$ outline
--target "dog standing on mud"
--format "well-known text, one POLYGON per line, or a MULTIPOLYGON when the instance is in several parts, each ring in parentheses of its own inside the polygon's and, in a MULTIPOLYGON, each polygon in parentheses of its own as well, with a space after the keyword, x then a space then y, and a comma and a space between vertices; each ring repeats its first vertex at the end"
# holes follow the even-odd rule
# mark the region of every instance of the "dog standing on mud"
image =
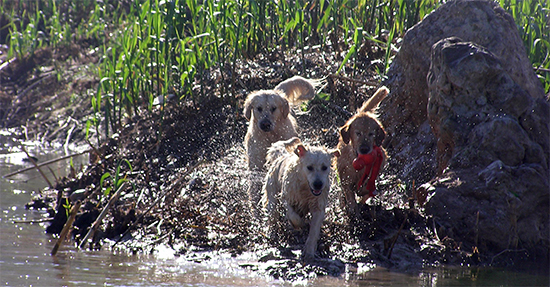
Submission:
POLYGON ((261 181, 264 175, 267 150, 274 143, 278 141, 285 140, 298 136, 296 129, 296 122, 294 118, 290 113, 290 107, 314 98, 315 94, 315 88, 320 82, 316 80, 309 80, 299 76, 295 76, 280 83, 272 90, 262 90, 253 92, 247 96, 244 106, 244 113, 249 123, 248 129, 244 141, 244 145, 246 150, 249 170, 251 173, 251 177, 249 189, 249 196, 253 207, 257 206, 259 202, 261 189, 261 181))
POLYGON ((338 150, 329 150, 319 147, 307 147, 303 145, 299 138, 295 137, 289 140, 277 142, 268 150, 267 161, 269 168, 263 188, 263 195, 262 202, 267 207, 268 221, 273 240, 277 240, 277 231, 284 222, 279 216, 284 213, 294 228, 298 230, 305 226, 304 218, 309 212, 311 215, 310 228, 303 252, 303 257, 308 260, 314 257, 321 228, 325 215, 325 210, 328 199, 328 194, 331 185, 330 177, 332 158, 341 154, 338 150))
POLYGON ((341 156, 337 158, 337 168, 343 192, 344 208, 350 218, 356 218, 359 214, 358 206, 356 200, 356 193, 360 196, 363 203, 368 199, 369 195, 364 185, 358 188, 358 184, 365 172, 365 168, 357 170, 353 167, 353 161, 360 155, 365 155, 370 153, 374 150, 374 146, 380 147, 382 159, 381 167, 384 166, 387 156, 386 151, 380 146, 386 135, 383 125, 379 122, 375 113, 378 106, 390 91, 384 86, 377 90, 373 96, 363 104, 356 114, 349 119, 344 126, 340 127, 340 138, 337 148, 341 151, 341 156))

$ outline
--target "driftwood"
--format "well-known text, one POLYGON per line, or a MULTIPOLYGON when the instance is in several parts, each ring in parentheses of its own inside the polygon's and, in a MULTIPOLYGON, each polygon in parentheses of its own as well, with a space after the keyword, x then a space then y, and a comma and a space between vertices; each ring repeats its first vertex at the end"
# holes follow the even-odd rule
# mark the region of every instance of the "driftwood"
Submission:
POLYGON ((125 182, 123 182, 116 192, 113 195, 110 199, 108 203, 104 208, 100 214, 90 228, 90 229, 78 247, 80 250, 88 240, 92 234, 96 231, 104 217, 106 216, 107 212, 109 209, 116 201, 120 195, 122 190, 125 185, 125 182))
POLYGON ((51 256, 55 256, 59 248, 62 244, 70 229, 71 228, 74 221, 77 213, 80 208, 81 204, 81 201, 77 201, 70 211, 70 215, 61 232, 58 239, 51 252, 51 256))
POLYGON ((36 168, 44 179, 48 183, 49 187, 53 189, 53 186, 49 180, 39 167, 36 162, 30 154, 28 153, 23 144, 21 144, 21 148, 27 156, 31 163, 33 164, 34 168, 36 168))
POLYGON ((22 169, 16 171, 2 176, 4 178, 8 178, 15 175, 34 169, 38 167, 38 168, 55 163, 56 162, 66 159, 82 155, 91 151, 93 149, 89 149, 82 152, 73 154, 50 160, 42 163, 35 166, 22 169))
POLYGON ((32 220, 13 220, 13 223, 16 224, 23 223, 28 224, 41 223, 53 221, 54 219, 53 217, 49 217, 49 218, 36 219, 32 220))

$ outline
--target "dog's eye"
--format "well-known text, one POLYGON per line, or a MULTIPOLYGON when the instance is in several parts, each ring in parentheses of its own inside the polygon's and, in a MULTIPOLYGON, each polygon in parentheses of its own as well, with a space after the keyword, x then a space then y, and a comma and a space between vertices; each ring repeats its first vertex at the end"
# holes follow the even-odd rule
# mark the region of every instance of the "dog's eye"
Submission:
POLYGON ((272 107, 271 110, 271 112, 274 112, 276 109, 276 107, 272 107))
POLYGON ((368 136, 371 137, 373 137, 375 135, 374 132, 369 132, 368 136))
POLYGON ((360 137, 361 136, 361 132, 356 132, 356 136, 360 137))
POLYGON ((311 166, 307 166, 307 168, 309 171, 313 171, 313 166, 309 165, 311 166))
POLYGON ((323 165, 321 168, 322 171, 325 171, 329 168, 327 166, 323 165))
POLYGON ((258 107, 257 109, 260 113, 261 112, 263 111, 262 107, 258 107))

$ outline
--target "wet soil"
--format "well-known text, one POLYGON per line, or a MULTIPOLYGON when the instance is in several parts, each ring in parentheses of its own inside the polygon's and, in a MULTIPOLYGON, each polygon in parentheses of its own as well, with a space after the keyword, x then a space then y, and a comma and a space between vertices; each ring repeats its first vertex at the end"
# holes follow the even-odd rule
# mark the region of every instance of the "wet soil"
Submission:
POLYGON ((27 59, 15 60, 0 70, 0 126, 11 131, 18 140, 38 140, 44 143, 70 144, 90 148, 90 163, 70 176, 58 180, 54 187, 43 190, 41 195, 28 204, 27 208, 46 208, 54 218, 46 232, 58 234, 67 220, 64 207, 69 199, 83 201, 72 231, 73 239, 79 244, 114 191, 116 173, 126 180, 122 194, 103 221, 88 248, 114 248, 138 252, 153 252, 156 246, 163 244, 172 247, 175 254, 194 260, 209 260, 200 256, 202 251, 219 251, 234 254, 251 251, 259 254, 259 261, 242 266, 286 280, 292 280, 315 275, 337 276, 364 263, 410 272, 432 265, 447 264, 477 264, 488 259, 461 249, 461 243, 438 237, 436 223, 426 216, 411 198, 414 187, 403 183, 390 173, 391 166, 379 177, 378 186, 381 194, 361 205, 362 219, 350 225, 339 203, 340 188, 335 175, 318 250, 318 256, 314 261, 302 262, 300 252, 308 232, 289 231, 276 246, 269 243, 265 222, 254 217, 246 194, 248 179, 243 144, 247 123, 242 113, 242 105, 247 94, 255 89, 269 89, 288 77, 298 74, 311 78, 325 78, 324 94, 330 95, 330 99, 318 98, 294 110, 302 140, 311 144, 335 147, 338 140, 338 130, 355 110, 377 87, 366 85, 366 81, 376 82, 382 52, 374 48, 363 50, 355 70, 345 68, 340 77, 335 75, 343 55, 329 51, 313 50, 303 54, 297 52, 261 54, 250 60, 237 62, 238 80, 231 88, 220 84, 220 69, 213 68, 205 77, 207 85, 200 87, 206 96, 198 100, 186 99, 171 101, 162 109, 158 107, 147 113, 145 106, 133 118, 128 118, 119 132, 107 140, 98 141, 96 132, 91 134, 91 142, 85 142, 85 121, 92 113, 89 97, 99 81, 91 72, 97 60, 87 43, 79 43, 55 50, 41 49, 27 59))

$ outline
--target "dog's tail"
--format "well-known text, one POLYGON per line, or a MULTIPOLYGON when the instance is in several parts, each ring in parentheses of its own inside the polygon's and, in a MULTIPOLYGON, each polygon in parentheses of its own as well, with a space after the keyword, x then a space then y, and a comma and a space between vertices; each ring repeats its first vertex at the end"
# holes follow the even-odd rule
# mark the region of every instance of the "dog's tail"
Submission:
POLYGON ((375 110, 383 99, 388 95, 389 91, 389 90, 386 86, 382 86, 376 91, 374 95, 363 104, 359 111, 362 112, 367 112, 369 111, 374 112, 375 110))
POLYGON ((321 85, 323 81, 316 79, 306 79, 299 76, 295 76, 285 80, 277 85, 274 89, 282 91, 287 99, 291 105, 297 105, 303 102, 310 100, 314 98, 316 93, 315 88, 321 85))

